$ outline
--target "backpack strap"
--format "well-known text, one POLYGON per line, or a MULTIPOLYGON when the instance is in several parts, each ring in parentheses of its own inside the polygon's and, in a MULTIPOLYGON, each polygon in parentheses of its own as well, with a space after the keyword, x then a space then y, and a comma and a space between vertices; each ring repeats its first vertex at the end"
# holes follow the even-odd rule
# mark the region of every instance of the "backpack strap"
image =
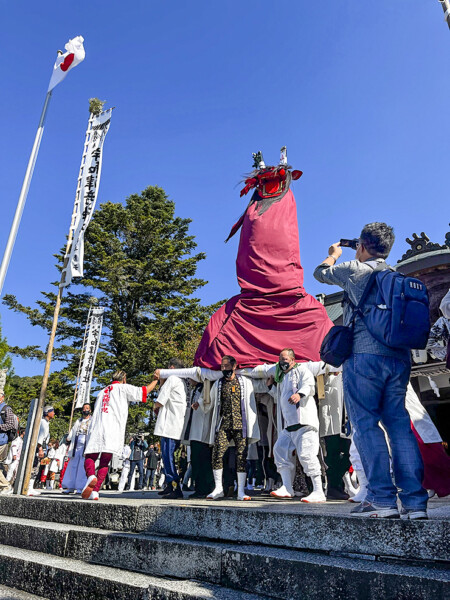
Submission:
POLYGON ((372 263, 375 261, 368 261, 365 263, 369 265, 373 270, 365 287, 361 297, 357 305, 352 302, 347 294, 345 300, 354 306, 352 317, 350 322, 352 326, 354 326, 354 322, 357 315, 363 316, 362 309, 373 286, 376 280, 378 273, 386 269, 387 265, 384 261, 378 264, 374 267, 368 263, 372 263))

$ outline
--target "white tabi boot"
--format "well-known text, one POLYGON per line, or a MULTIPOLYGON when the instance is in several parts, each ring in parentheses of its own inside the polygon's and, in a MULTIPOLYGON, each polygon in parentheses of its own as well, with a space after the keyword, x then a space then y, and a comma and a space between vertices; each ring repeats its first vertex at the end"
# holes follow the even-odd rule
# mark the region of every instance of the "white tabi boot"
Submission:
POLYGON ((326 498, 323 490, 322 483, 321 474, 313 476, 309 476, 312 482, 313 488, 312 493, 305 497, 300 499, 302 502, 309 503, 322 503, 326 502, 326 498))
POLYGON ((349 495, 349 500, 350 500, 354 497, 358 490, 357 486, 355 489, 350 473, 348 472, 346 473, 345 473, 343 477, 344 485, 345 492, 349 495))
POLYGON ((28 496, 36 496, 40 495, 41 492, 37 489, 34 489, 35 480, 34 479, 30 479, 28 488, 27 493, 28 496))
POLYGON ((283 485, 276 490, 273 491, 269 494, 273 497, 283 499, 292 499, 295 493, 292 484, 292 471, 289 469, 278 469, 282 479, 283 485))
POLYGON ((238 487, 237 494, 237 499, 243 501, 247 501, 251 500, 251 497, 245 494, 246 473, 244 471, 243 473, 239 472, 237 474, 238 487))
POLYGON ((207 500, 217 500, 224 497, 222 478, 223 474, 223 469, 219 469, 217 470, 213 470, 213 474, 214 478, 215 486, 214 490, 207 496, 207 500))
POLYGON ((363 470, 356 470, 357 475, 359 483, 359 489, 355 495, 349 499, 350 502, 359 503, 364 501, 367 493, 367 489, 368 483, 367 479, 363 470))

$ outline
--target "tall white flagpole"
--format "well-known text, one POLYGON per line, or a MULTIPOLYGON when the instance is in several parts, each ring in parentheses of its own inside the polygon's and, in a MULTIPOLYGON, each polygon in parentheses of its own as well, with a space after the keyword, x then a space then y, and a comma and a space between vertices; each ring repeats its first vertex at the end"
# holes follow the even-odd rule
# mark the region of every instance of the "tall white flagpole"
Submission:
POLYGON ((53 91, 49 91, 46 96, 36 135, 30 156, 16 209, 14 218, 5 250, 0 269, 0 297, 1 295, 12 252, 23 212, 31 181, 44 129, 44 125, 47 111, 52 92, 53 91))
POLYGON ((443 9, 444 15, 444 20, 446 21, 449 28, 450 30, 450 1, 448 0, 438 0, 441 5, 443 9))

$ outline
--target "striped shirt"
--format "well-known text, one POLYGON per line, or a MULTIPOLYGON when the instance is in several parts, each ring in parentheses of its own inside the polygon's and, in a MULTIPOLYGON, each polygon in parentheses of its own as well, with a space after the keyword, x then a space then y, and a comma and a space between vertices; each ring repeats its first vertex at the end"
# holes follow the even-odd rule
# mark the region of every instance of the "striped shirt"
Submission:
MULTIPOLYGON (((315 269, 314 276, 319 282, 338 286, 343 288, 354 305, 358 304, 373 271, 376 266, 385 260, 379 258, 365 262, 354 260, 331 266, 323 263, 315 269)), ((370 333, 360 317, 356 315, 354 331, 353 353, 366 353, 393 357, 410 362, 410 351, 406 349, 399 349, 386 346, 374 338, 370 333)), ((349 325, 353 314, 353 307, 349 302, 345 302, 343 309, 344 325, 349 325)), ((364 306, 374 305, 376 301, 377 286, 374 285, 367 298, 364 306)))

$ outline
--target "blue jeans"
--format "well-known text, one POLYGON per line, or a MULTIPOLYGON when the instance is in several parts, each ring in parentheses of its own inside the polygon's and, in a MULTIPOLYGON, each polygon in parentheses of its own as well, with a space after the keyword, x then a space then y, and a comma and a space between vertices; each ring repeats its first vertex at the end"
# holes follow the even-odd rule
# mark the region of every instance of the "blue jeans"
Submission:
POLYGON ((143 459, 135 461, 133 460, 130 461, 130 470, 127 484, 130 488, 132 477, 136 476, 135 475, 135 470, 136 466, 138 467, 139 477, 137 489, 139 490, 142 489, 143 485, 143 478, 144 472, 143 467, 144 459, 143 459))
POLYGON ((422 486, 424 472, 422 460, 417 443, 411 428, 410 419, 405 407, 405 396, 410 374, 410 365, 404 361, 393 357, 362 353, 352 355, 345 361, 343 371, 344 400, 349 417, 355 431, 354 440, 360 454, 365 473, 369 483, 366 500, 382 507, 396 507, 397 492, 404 509, 426 509, 428 495, 422 486), (380 421, 386 430, 390 445, 395 483, 391 479, 389 453, 384 432, 379 426, 380 421))
POLYGON ((179 476, 176 468, 174 456, 175 451, 180 447, 180 441, 164 437, 160 437, 161 447, 161 451, 165 472, 166 477, 165 482, 166 485, 174 481, 179 483, 179 476))
POLYGON ((153 487, 154 485, 154 477, 156 470, 157 469, 152 469, 148 468, 146 469, 145 478, 145 487, 153 487))

